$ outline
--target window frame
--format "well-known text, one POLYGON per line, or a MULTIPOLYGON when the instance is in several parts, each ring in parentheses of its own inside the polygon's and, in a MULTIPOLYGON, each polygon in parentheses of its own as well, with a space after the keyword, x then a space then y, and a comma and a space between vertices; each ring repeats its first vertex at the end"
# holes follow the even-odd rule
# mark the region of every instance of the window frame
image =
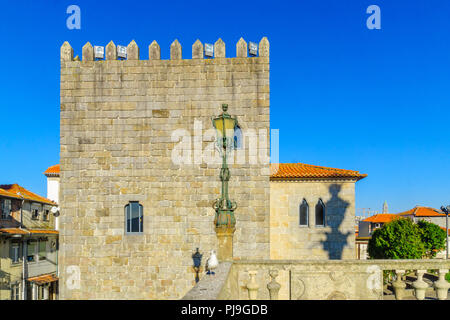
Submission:
POLYGON ((10 286, 11 300, 21 300, 21 286, 20 282, 15 282, 17 283, 12 283, 10 286))
POLYGON ((10 254, 11 264, 18 264, 21 262, 20 247, 21 247, 20 243, 15 242, 11 242, 10 244, 11 248, 10 254), (15 258, 15 253, 17 253, 17 259, 13 259, 15 258))
POLYGON ((302 227, 309 227, 309 205, 307 201, 303 197, 303 199, 299 206, 299 226, 302 227), (302 208, 305 207, 306 205, 306 224, 303 224, 301 223, 302 219, 302 208))
POLYGON ((34 203, 30 205, 31 215, 31 219, 34 220, 39 220, 39 216, 41 215, 42 207, 42 206, 43 205, 34 203), (36 212, 36 214, 33 213, 36 212))
POLYGON ((1 211, 0 220, 8 220, 11 216, 12 205, 12 201, 11 199, 3 198, 5 199, 1 199, 1 211), (5 204, 8 203, 8 206, 5 204), (8 209, 5 208, 9 207, 8 208, 8 209))
POLYGON ((50 211, 50 210, 44 208, 42 218, 43 221, 49 221, 50 211))
POLYGON ((327 226, 326 225, 326 207, 322 199, 320 197, 316 205, 315 206, 315 227, 319 227, 319 228, 327 226), (317 221, 317 207, 320 206, 322 207, 322 214, 323 224, 318 224, 317 221))
POLYGON ((129 203, 128 204, 124 206, 125 234, 128 235, 139 235, 143 234, 143 227, 144 229, 143 220, 143 205, 138 202, 140 201, 129 201, 129 203), (133 230, 132 217, 132 211, 131 213, 132 204, 137 204, 139 209, 138 216, 138 230, 140 231, 131 231, 133 230))
POLYGON ((38 261, 43 261, 47 260, 47 246, 48 240, 39 240, 38 243, 38 249, 37 247, 38 255, 38 261), (41 250, 41 246, 43 243, 44 247, 43 255, 41 255, 42 251, 41 250))
POLYGON ((36 250, 37 246, 35 245, 39 242, 37 241, 29 241, 31 242, 27 243, 26 250, 27 250, 26 254, 27 253, 26 259, 27 263, 32 263, 37 261, 36 256, 36 250), (30 246, 33 245, 34 249, 34 251, 32 255, 30 253, 30 246), (33 256, 33 259, 31 260, 29 260, 30 255, 31 256, 33 256))

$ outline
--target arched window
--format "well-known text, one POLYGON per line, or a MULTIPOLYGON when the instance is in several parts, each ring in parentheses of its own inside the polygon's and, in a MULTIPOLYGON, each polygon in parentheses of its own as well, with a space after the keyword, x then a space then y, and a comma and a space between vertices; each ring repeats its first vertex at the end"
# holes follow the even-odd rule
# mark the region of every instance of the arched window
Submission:
POLYGON ((143 231, 143 206, 136 201, 130 201, 125 207, 125 225, 126 233, 130 234, 131 233, 142 233, 143 231))
POLYGON ((299 214, 299 222, 300 226, 308 226, 309 207, 307 202, 304 198, 301 204, 300 203, 299 214))
POLYGON ((325 206, 321 198, 319 200, 315 207, 315 225, 318 226, 325 226, 325 206))

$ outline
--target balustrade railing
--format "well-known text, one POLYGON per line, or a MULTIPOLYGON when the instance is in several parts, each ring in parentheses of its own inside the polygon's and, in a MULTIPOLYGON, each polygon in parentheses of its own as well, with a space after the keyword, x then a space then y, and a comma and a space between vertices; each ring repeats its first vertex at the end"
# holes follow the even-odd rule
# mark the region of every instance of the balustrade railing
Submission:
POLYGON ((269 299, 273 300, 284 299, 383 299, 386 279, 383 275, 389 272, 393 275, 389 284, 393 288, 395 299, 399 300, 414 297, 419 300, 427 298, 447 299, 450 284, 445 278, 450 268, 450 260, 427 259, 425 260, 329 260, 295 261, 279 260, 235 261, 232 266, 219 298, 224 299, 269 299), (407 274, 410 280, 407 285, 405 278, 407 274), (427 281, 424 281, 424 275, 427 275, 427 281))
POLYGON ((300 300, 347 299, 355 300, 380 299, 391 297, 399 300, 413 298, 420 300, 431 298, 442 300, 448 299, 448 293, 450 284, 445 278, 450 268, 450 260, 434 259, 424 260, 313 260, 307 261, 285 260, 243 260, 220 264, 215 277, 203 276, 199 283, 183 298, 188 299, 215 299, 226 300, 230 299, 245 300, 300 300), (392 288, 394 294, 389 296, 384 295, 388 285, 392 288))

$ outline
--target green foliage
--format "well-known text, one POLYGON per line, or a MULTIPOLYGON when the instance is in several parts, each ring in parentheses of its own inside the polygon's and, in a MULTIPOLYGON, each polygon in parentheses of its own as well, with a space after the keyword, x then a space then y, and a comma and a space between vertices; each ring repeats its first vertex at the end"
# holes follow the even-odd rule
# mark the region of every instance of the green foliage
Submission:
POLYGON ((369 241, 368 246, 368 251, 370 258, 375 259, 420 259, 425 255, 426 251, 425 245, 422 241, 422 232, 418 225, 408 218, 399 218, 385 224, 381 228, 377 229, 373 232, 372 237, 369 241))
POLYGON ((446 240, 446 236, 445 231, 441 229, 438 225, 422 220, 417 223, 421 231, 421 237, 425 247, 425 257, 430 258, 435 257, 438 252, 445 248, 446 240))
POLYGON ((445 279, 449 282, 450 282, 450 272, 445 275, 445 279))

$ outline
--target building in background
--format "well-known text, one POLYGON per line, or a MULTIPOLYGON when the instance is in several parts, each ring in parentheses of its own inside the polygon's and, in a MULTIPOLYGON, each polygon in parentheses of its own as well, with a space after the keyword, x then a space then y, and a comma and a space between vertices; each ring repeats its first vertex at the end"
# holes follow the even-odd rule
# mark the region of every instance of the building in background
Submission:
MULTIPOLYGON (((355 238, 356 258, 359 259, 368 259, 368 243, 371 237, 372 232, 376 229, 382 227, 384 224, 389 222, 398 217, 396 214, 381 213, 383 214, 376 214, 360 221, 358 227, 358 233, 355 238)), ((384 206, 383 207, 384 212, 384 206)))
POLYGON ((394 219, 400 217, 396 214, 383 213, 381 214, 376 214, 365 219, 359 222, 358 232, 358 236, 361 237, 370 237, 375 229, 382 227, 385 223, 391 222, 394 219))
POLYGON ((58 261, 58 232, 54 227, 55 220, 52 209, 57 203, 34 193, 17 184, 0 185, 0 300, 22 300, 57 299, 58 291, 57 265, 58 261))
MULTIPOLYGON (((365 259, 368 257, 367 252, 367 245, 373 233, 376 229, 380 228, 385 224, 399 218, 408 218, 412 220, 416 223, 422 220, 436 224, 445 231, 446 227, 446 217, 444 213, 437 209, 423 206, 417 206, 404 212, 394 214, 388 213, 376 214, 360 221, 358 227, 358 234, 356 237, 356 254, 358 259, 365 259)), ((437 258, 444 257, 445 250, 438 253, 437 258)), ((387 211, 387 202, 385 202, 383 206, 383 212, 387 211)))
POLYGON ((368 175, 356 171, 317 166, 299 163, 282 163, 271 165, 270 188, 270 259, 355 259, 355 183, 368 175))
MULTIPOLYGON (((60 166, 59 164, 49 167, 44 173, 44 174, 47 178, 47 198, 57 203, 59 203, 60 178, 60 166)), ((55 216, 55 230, 59 230, 59 209, 58 212, 55 216)))
POLYGON ((421 220, 424 220, 436 224, 445 229, 446 225, 446 215, 440 210, 428 207, 421 206, 417 206, 407 211, 396 214, 399 216, 412 219, 416 223, 421 220))

